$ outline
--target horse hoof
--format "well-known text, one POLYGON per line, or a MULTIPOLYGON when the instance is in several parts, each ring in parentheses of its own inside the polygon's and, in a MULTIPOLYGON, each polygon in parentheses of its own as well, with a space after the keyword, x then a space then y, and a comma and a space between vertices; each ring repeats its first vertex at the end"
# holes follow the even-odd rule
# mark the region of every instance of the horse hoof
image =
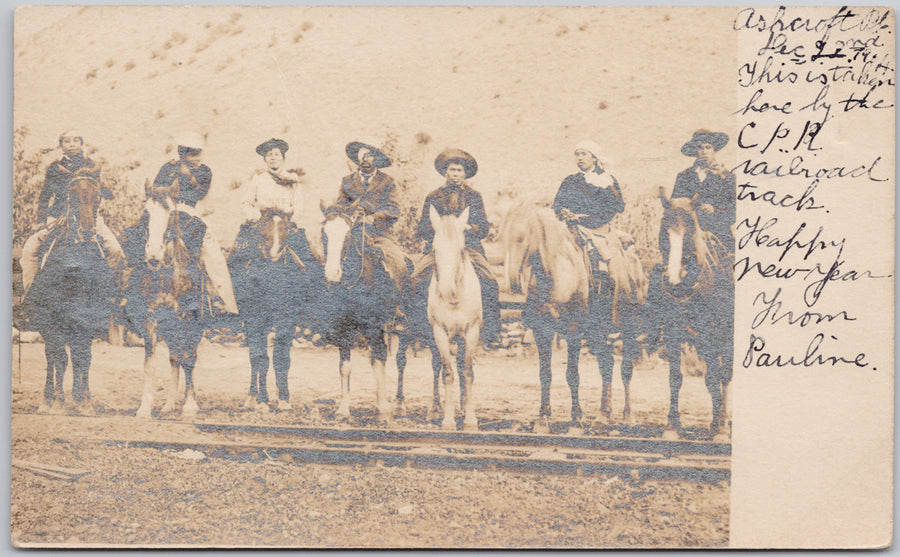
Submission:
POLYGON ((257 401, 255 396, 250 396, 242 403, 241 407, 247 410, 254 410, 257 404, 257 401))
POLYGON ((455 419, 444 419, 441 424, 441 429, 446 432, 452 431, 456 431, 456 424, 455 419))
POLYGON ((256 413, 261 414, 267 414, 270 412, 270 408, 267 402, 265 403, 260 403, 256 405, 254 409, 256 413))
POLYGON ((407 412, 406 408, 404 404, 400 404, 395 407, 394 412, 394 417, 397 418, 401 418, 406 416, 407 412))
POLYGON ((574 423, 569 426, 567 434, 574 436, 583 436, 585 433, 585 427, 580 423, 574 423))
POLYGON ((166 415, 175 412, 175 406, 174 402, 172 403, 166 403, 160 410, 160 415, 166 415))
POLYGON ((468 432, 478 432, 478 425, 477 420, 466 420, 463 424, 463 431, 468 432))
POLYGON ((431 422, 435 422, 441 420, 442 416, 441 409, 437 407, 433 407, 426 413, 426 421, 431 422))
POLYGON ((64 415, 66 412, 65 405, 61 402, 57 401, 51 405, 49 412, 50 415, 57 415, 55 416, 64 415))
POLYGON ((541 419, 533 423, 533 433, 545 435, 550 433, 549 422, 545 419, 541 419))
POLYGON ((151 411, 149 407, 142 406, 137 410, 136 417, 140 419, 147 419, 151 418, 151 411))
POLYGON ((289 402, 285 400, 279 399, 277 406, 277 411, 281 412, 293 411, 293 406, 289 402))
POLYGON ((39 407, 37 411, 38 414, 49 414, 51 410, 51 406, 45 402, 39 406, 39 407))
POLYGON ((75 410, 78 415, 88 417, 92 417, 97 415, 97 413, 93 406, 90 402, 83 402, 76 406, 75 410))
POLYGON ((349 420, 350 416, 350 410, 349 405, 342 405, 337 408, 335 415, 335 419, 349 420))
POLYGON ((662 439, 668 441, 676 441, 680 439, 680 435, 678 429, 674 427, 670 426, 662 433, 662 439))

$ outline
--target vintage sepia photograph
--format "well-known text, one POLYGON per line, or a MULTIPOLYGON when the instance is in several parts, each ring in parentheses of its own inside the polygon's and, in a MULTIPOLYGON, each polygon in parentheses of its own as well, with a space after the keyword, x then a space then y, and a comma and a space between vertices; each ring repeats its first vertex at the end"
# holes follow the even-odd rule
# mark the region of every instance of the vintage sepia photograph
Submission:
MULTIPOLYGON (((726 548, 890 545, 893 434, 893 11, 887 8, 19 6, 14 16, 11 542, 17 547, 726 548), (771 504, 770 491, 788 494, 810 476, 770 473, 780 458, 800 465, 790 447, 793 438, 847 440, 847 454, 866 455, 873 472, 852 493, 868 505, 852 526, 817 537, 816 526, 781 523, 786 532, 756 519, 771 504), (845 393, 846 404, 869 409, 869 435, 793 420, 787 398, 813 392, 845 393)), ((817 506, 801 489, 782 512, 797 514, 792 504, 817 506)))

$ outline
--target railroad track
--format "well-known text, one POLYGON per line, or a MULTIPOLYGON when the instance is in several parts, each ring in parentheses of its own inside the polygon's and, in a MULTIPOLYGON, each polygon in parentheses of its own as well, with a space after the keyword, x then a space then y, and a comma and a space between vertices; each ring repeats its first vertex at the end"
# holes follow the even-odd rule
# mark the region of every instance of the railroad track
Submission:
POLYGON ((26 421, 57 438, 65 435, 104 442, 112 446, 148 447, 163 450, 198 450, 208 456, 246 460, 271 459, 276 461, 346 465, 360 464, 441 469, 505 470, 546 474, 618 475, 635 479, 680 479, 704 482, 716 482, 730 478, 731 444, 702 441, 672 441, 650 438, 575 436, 485 432, 472 433, 400 429, 361 429, 303 426, 274 426, 202 422, 148 421, 122 417, 85 418, 18 414, 13 417, 13 436, 17 425, 26 421))

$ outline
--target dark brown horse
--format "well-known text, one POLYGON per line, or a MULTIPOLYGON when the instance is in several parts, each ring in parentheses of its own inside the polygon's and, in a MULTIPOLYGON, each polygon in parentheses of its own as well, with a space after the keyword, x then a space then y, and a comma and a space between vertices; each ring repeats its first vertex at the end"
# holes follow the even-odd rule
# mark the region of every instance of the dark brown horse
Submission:
POLYGON ((269 366, 268 347, 268 333, 274 329, 275 334, 272 358, 278 392, 278 410, 291 410, 288 375, 291 364, 290 350, 297 326, 302 324, 315 328, 320 309, 319 301, 325 285, 321 266, 311 253, 305 231, 291 222, 289 216, 279 211, 266 209, 258 220, 243 225, 228 260, 228 264, 250 355, 251 379, 246 408, 267 412, 269 399, 266 378, 269 366))
POLYGON ((692 343, 707 365, 705 381, 712 399, 712 418, 709 435, 716 437, 727 418, 727 389, 732 377, 733 351, 734 285, 732 277, 733 256, 716 236, 701 229, 690 199, 684 198, 667 199, 661 194, 661 200, 665 210, 661 224, 664 235, 661 250, 665 263, 656 268, 651 278, 649 303, 663 333, 669 358, 671 393, 666 438, 677 438, 682 432, 679 409, 679 394, 682 383, 680 356, 682 343, 692 343))
POLYGON ((72 398, 79 406, 79 413, 91 414, 89 380, 92 341, 98 332, 108 328, 110 317, 116 309, 116 276, 106 260, 103 243, 96 230, 97 213, 101 198, 101 187, 95 180, 87 177, 77 177, 69 183, 68 202, 64 213, 53 225, 46 241, 41 269, 27 293, 23 302, 24 315, 30 327, 38 331, 44 339, 47 370, 44 400, 39 411, 62 412, 64 399, 62 382, 69 358, 66 351, 67 345, 71 353, 73 376, 72 398))

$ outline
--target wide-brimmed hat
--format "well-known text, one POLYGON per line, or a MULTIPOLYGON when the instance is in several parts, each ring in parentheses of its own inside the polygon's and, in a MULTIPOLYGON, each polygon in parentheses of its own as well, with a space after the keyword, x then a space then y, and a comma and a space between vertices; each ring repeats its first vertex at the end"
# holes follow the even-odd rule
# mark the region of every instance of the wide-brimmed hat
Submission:
POLYGON ((205 139, 201 134, 194 132, 185 132, 178 135, 175 142, 177 146, 197 151, 205 149, 205 139))
POLYGON ((355 141, 347 144, 345 151, 348 157, 357 164, 359 164, 358 153, 363 148, 367 149, 375 158, 375 166, 378 168, 385 168, 391 166, 391 160, 379 149, 369 144, 361 142, 355 141))
POLYGON ((275 148, 279 149, 283 156, 288 151, 289 147, 288 143, 281 139, 272 138, 262 143, 256 147, 256 152, 261 156, 265 157, 268 152, 275 148))
POLYGON ((703 129, 694 132, 692 139, 682 146, 681 151, 685 156, 696 157, 698 148, 703 144, 707 143, 711 144, 714 150, 718 151, 726 145, 729 139, 726 133, 718 132, 714 132, 703 129))
POLYGON ((452 163, 458 163, 463 165, 466 174, 466 178, 470 178, 476 174, 478 169, 477 163, 473 156, 462 150, 454 148, 447 148, 437 156, 434 162, 435 168, 440 175, 445 175, 448 166, 452 163))

